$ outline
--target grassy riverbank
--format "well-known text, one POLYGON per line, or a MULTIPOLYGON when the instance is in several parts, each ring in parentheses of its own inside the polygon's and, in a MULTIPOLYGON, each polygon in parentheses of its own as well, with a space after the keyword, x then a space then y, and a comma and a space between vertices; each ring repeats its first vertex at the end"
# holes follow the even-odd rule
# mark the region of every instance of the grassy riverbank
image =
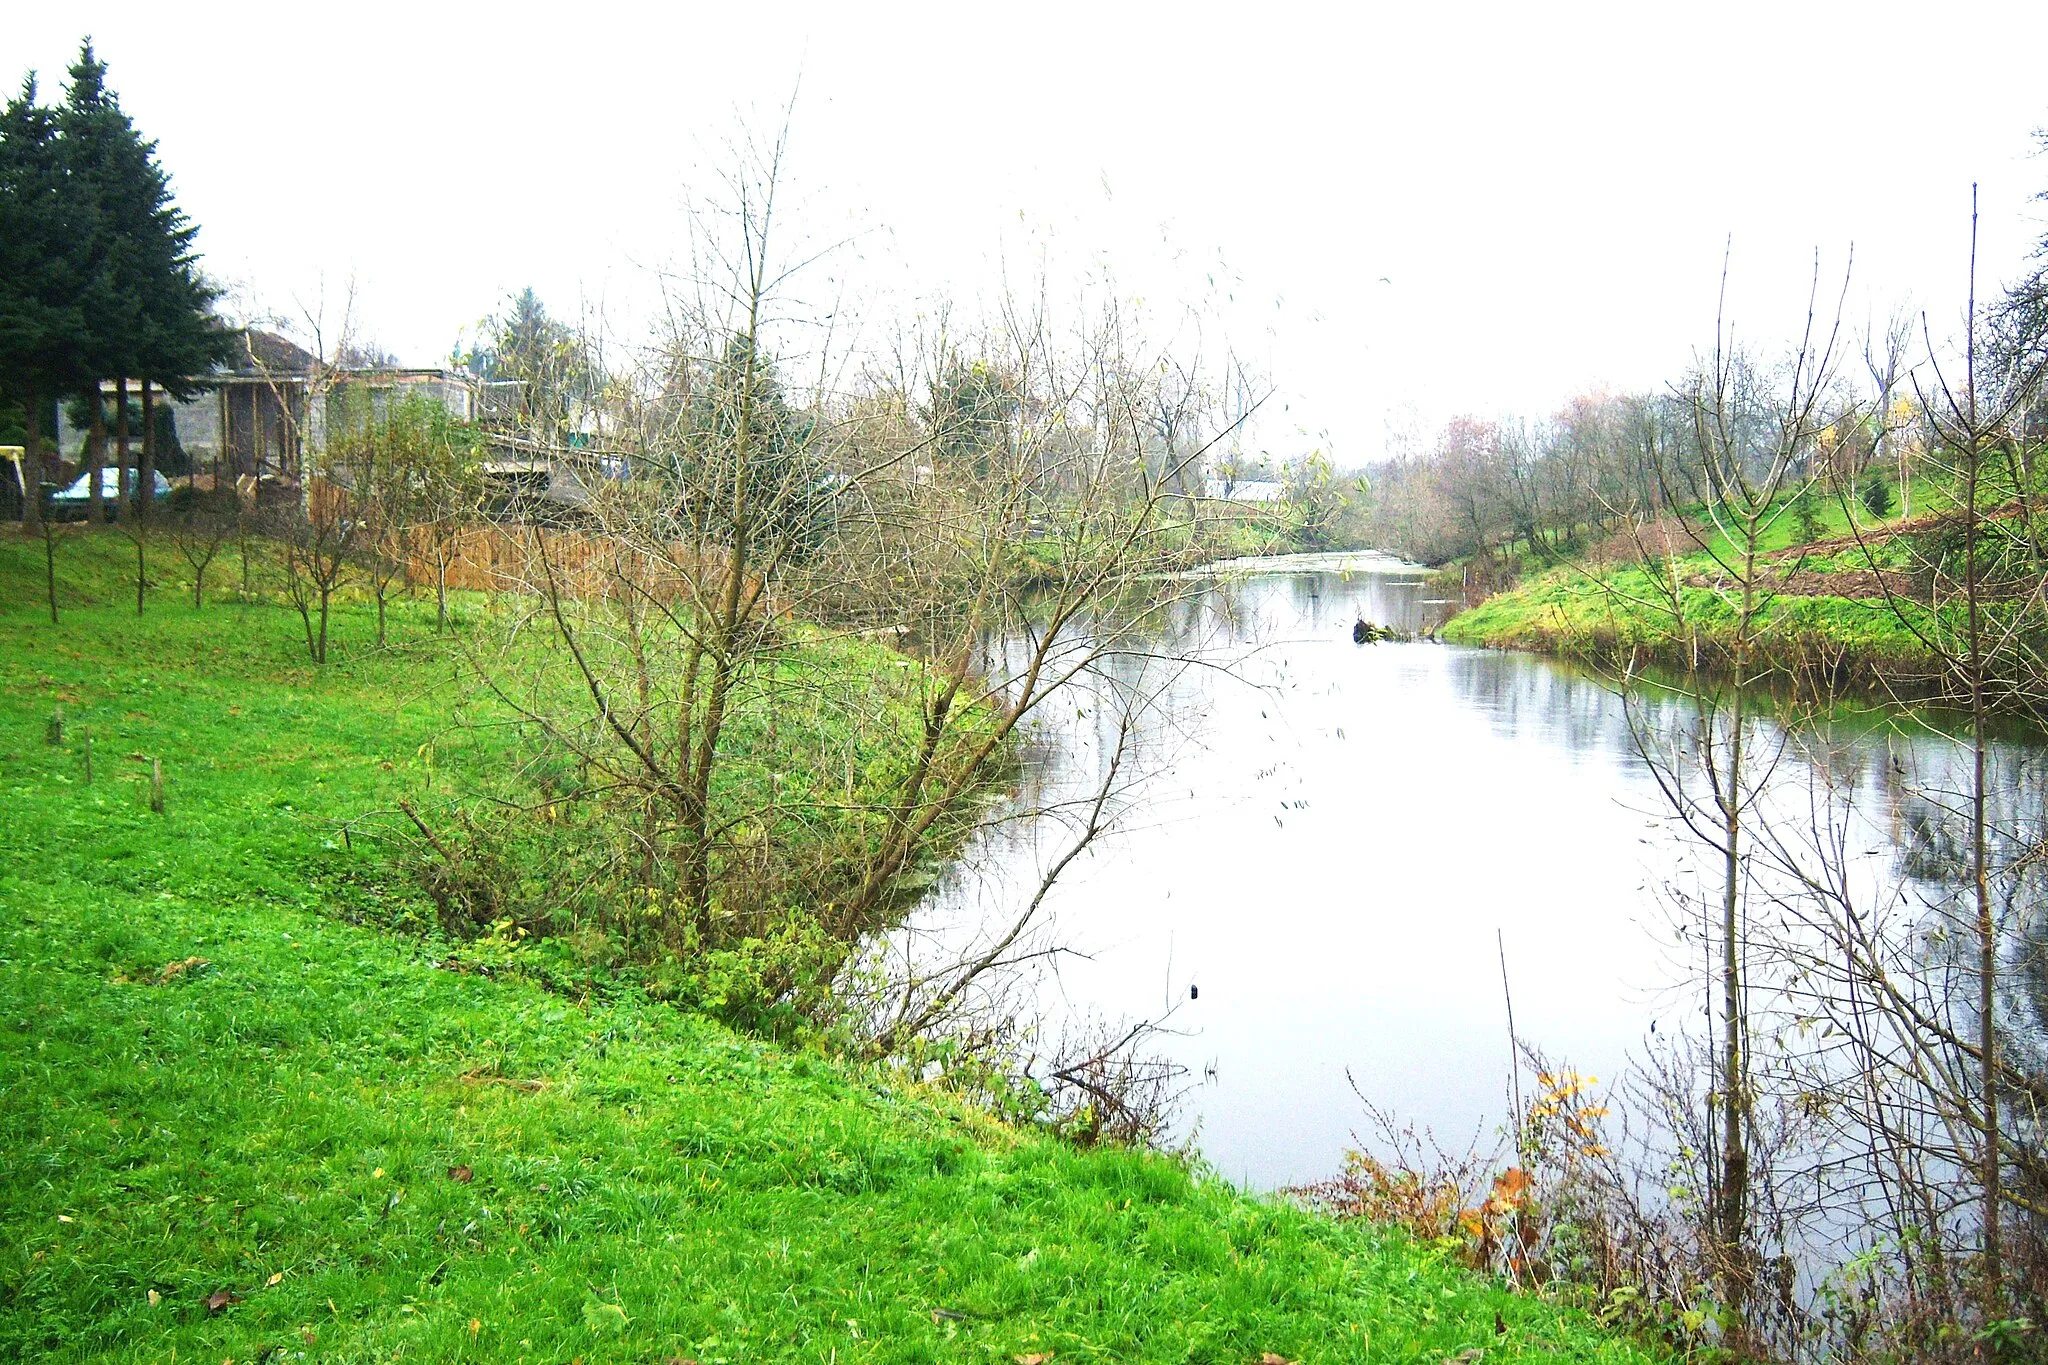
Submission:
MULTIPOLYGON (((1673 552, 1645 562, 1638 545, 1621 535, 1524 577, 1516 585, 1454 616, 1440 633, 1452 642, 1553 653, 1610 664, 1716 665, 1725 657, 1737 618, 1738 595, 1714 556, 1735 563, 1734 549, 1708 522, 1673 517, 1649 539, 1673 552), (1669 606, 1675 593, 1683 616, 1669 606)), ((1779 516, 1763 541, 1762 608, 1757 618, 1757 649, 1795 679, 1888 688, 1910 696, 1926 695, 1940 679, 1936 660, 1912 627, 1928 625, 1925 586, 1911 573, 1910 539, 1935 524, 1924 518, 1860 518, 1853 531, 1841 506, 1820 501, 1803 531, 1789 509, 1779 516)))
MULTIPOLYGON (((1678 590, 1690 633, 1658 598, 1670 590, 1637 567, 1551 569, 1454 617, 1441 631, 1442 638, 1458 643, 1531 650, 1613 663, 1629 659, 1678 667, 1688 664, 1696 637, 1704 663, 1717 664, 1726 654, 1736 616, 1735 604, 1713 586, 1683 586, 1678 590)), ((1932 656, 1880 596, 1848 595, 1862 586, 1851 582, 1841 594, 1776 590, 1760 615, 1756 649, 1794 674, 1866 685, 1886 685, 1908 695, 1922 695, 1939 677, 1932 656)))
MULTIPOLYGON (((375 650, 367 611, 343 611, 334 664, 307 665, 296 620, 275 606, 218 601, 194 611, 167 561, 147 616, 120 589, 126 542, 101 534, 63 548, 64 621, 53 627, 40 603, 41 546, 0 538, 0 770, 10 825, 0 886, 0 1357, 63 1360, 943 1360, 1054 1356, 1061 1360, 1439 1360, 1482 1349, 1489 1359, 1631 1360, 1636 1351, 1575 1316, 1456 1271, 1451 1252, 1244 1197, 1166 1157, 1074 1147, 986 1120, 947 1096, 810 1050, 776 1048, 653 998, 629 976, 520 969, 520 947, 485 957, 441 937, 433 908, 362 819, 404 797, 427 801, 504 758, 495 730, 454 725, 450 659, 418 614, 401 613, 392 648, 375 650), (164 813, 149 809, 151 761, 166 773, 164 813), (45 741, 60 706, 64 742, 45 741)), ((813 667, 873 668, 866 653, 819 648, 813 667)))

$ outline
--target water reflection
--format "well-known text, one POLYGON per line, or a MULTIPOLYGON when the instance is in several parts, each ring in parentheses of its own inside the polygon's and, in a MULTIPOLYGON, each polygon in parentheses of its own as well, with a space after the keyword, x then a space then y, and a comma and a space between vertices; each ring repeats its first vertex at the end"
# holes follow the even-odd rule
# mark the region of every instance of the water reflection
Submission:
MULTIPOLYGON (((1358 618, 1420 633, 1442 618, 1420 574, 1383 565, 1362 573, 1326 567, 1213 580, 1160 615, 1155 648, 1112 655, 1076 699, 1039 719, 1034 767, 1018 808, 1054 811, 991 829, 919 912, 920 927, 941 936, 1007 921, 1033 892, 1118 748, 1120 699, 1146 701, 1119 793, 1122 827, 1074 863, 1045 903, 1050 932, 1071 952, 1042 962, 1030 987, 1047 1016, 1174 1017, 1168 1048, 1201 1082, 1188 1099, 1187 1129, 1222 1173, 1266 1188, 1333 1171, 1361 1112, 1351 1086, 1459 1144, 1500 1121, 1509 1051, 1496 933, 1505 944, 1519 1031, 1586 1072, 1612 1078, 1659 1020, 1666 1036, 1699 1018, 1700 940, 1672 919, 1669 894, 1713 874, 1677 831, 1631 726, 1679 737, 1696 718, 1678 700, 1649 693, 1630 700, 1551 660, 1422 642, 1354 646, 1349 631, 1358 618)), ((1771 816, 1797 830, 1809 761, 1853 795, 1854 878, 1896 885, 1902 867, 1928 908, 1948 894, 1954 867, 1958 749, 1940 735, 1872 736, 1864 729, 1816 753, 1790 746, 1778 758, 1787 793, 1771 816)), ((2018 809, 2007 811, 2016 844, 2048 834, 2041 750, 2011 743, 1997 753, 2018 809)), ((2039 924, 2015 942, 2035 1038, 2044 1012, 2039 924)))

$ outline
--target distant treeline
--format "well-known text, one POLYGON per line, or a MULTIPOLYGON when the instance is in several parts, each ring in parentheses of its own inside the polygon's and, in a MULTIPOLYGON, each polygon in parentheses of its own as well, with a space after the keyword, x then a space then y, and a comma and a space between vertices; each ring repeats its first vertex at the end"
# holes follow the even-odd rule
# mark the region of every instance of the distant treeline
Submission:
MULTIPOLYGON (((1730 402, 1704 362, 1656 390, 1621 394, 1598 392, 1571 398, 1546 418, 1454 418, 1426 445, 1370 468, 1369 533, 1375 543, 1429 562, 1528 556, 1540 564, 1637 519, 1709 504, 1730 480, 1765 469, 1788 435, 1797 440, 1790 488, 1814 496, 1892 498, 1909 511, 1913 483, 1933 435, 1923 397, 1936 378, 1925 361, 1916 367, 1906 360, 1920 330, 1919 320, 1896 316, 1890 324, 1853 337, 1842 331, 1814 343, 1835 351, 1829 389, 1817 397, 1820 420, 1811 431, 1781 432, 1778 420, 1797 376, 1784 365, 1743 353, 1723 358, 1733 373, 1730 402)), ((2043 240, 2033 273, 2009 287, 1988 311, 1977 383, 1987 394, 2024 388, 2048 357, 2048 240, 2043 240)), ((2028 403, 2018 430, 2028 444, 2048 435, 2048 404, 2028 403)))

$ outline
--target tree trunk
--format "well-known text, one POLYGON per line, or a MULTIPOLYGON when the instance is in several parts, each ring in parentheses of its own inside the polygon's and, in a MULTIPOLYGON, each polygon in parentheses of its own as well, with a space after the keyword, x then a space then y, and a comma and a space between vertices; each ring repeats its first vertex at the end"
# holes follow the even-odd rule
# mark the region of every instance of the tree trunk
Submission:
POLYGON ((709 943, 713 927, 709 908, 709 793, 733 670, 731 651, 736 644, 749 562, 751 513, 749 469, 753 436, 759 296, 753 298, 745 336, 747 343, 734 436, 735 470, 732 495, 731 538, 716 621, 708 649, 712 670, 702 721, 684 788, 682 815, 684 846, 680 891, 682 904, 694 920, 704 943, 709 943))
POLYGON ((1982 1147, 1979 1160, 1983 1203, 1981 1309, 1986 1326, 2004 1317, 2001 1211, 2001 1159, 1994 1018, 1997 947, 1988 876, 1985 753, 1986 742, 1985 659, 1983 608, 1984 587, 1979 545, 1982 528, 1981 478, 1986 442, 1980 421, 1975 376, 1976 348, 1977 190, 1973 183, 1966 375, 1966 427, 1968 436, 1965 504, 1966 669, 1970 696, 1973 779, 1971 814, 1973 887, 1979 943, 1979 1048, 1981 1061, 1982 1147))
POLYGON ((22 464, 23 500, 22 525, 24 532, 34 534, 41 531, 40 487, 42 466, 40 442, 41 395, 32 388, 27 396, 26 447, 22 464))
POLYGON ((116 515, 124 518, 132 514, 132 488, 130 472, 130 433, 127 402, 128 381, 125 376, 116 379, 116 409, 115 420, 117 460, 116 465, 117 504, 116 515))
POLYGON ((1743 652, 1738 642, 1738 676, 1733 691, 1730 748, 1724 815, 1724 883, 1721 908, 1723 1062, 1721 1078, 1722 1175, 1717 1222, 1722 1269, 1722 1294, 1728 1317, 1732 1347, 1739 1352, 1746 1349, 1748 1296, 1746 1207, 1749 1172, 1746 1126, 1749 1112, 1743 978, 1741 950, 1741 863, 1744 699, 1741 693, 1743 652))
POLYGON ((89 471, 88 490, 88 523, 96 525, 105 521, 105 502, 102 476, 105 458, 107 436, 103 398, 95 380, 89 394, 89 421, 85 463, 89 471))
POLYGON ((46 569, 46 583, 49 613, 53 625, 59 623, 59 615, 55 569, 56 532, 53 525, 46 522, 42 529, 45 547, 46 569))
POLYGON ((1967 617, 1966 668, 1969 691, 1973 770, 1971 799, 1972 881, 1979 955, 1978 1044, 1981 1060, 1982 1146, 1979 1160, 1983 1202, 1982 1312, 1987 1324, 2003 1317, 2000 1123, 1997 1087, 1997 1038, 1994 1021, 1997 956, 1996 928, 1988 876, 1986 765, 1986 710, 1981 567, 1979 562, 1980 510, 1979 488, 1983 438, 1975 429, 1975 388, 1971 390, 1971 441, 1965 496, 1965 584, 1967 617))
POLYGON ((156 440, 153 384, 146 378, 142 383, 141 403, 143 424, 141 464, 139 473, 137 495, 138 521, 147 522, 154 513, 154 486, 156 474, 156 440))

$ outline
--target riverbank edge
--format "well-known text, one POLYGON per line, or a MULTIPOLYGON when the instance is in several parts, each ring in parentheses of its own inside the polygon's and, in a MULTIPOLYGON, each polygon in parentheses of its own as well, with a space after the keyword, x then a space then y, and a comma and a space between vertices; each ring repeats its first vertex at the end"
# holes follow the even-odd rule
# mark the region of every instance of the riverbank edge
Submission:
MULTIPOLYGON (((1456 612, 1439 630, 1447 642, 1498 649, 1521 650, 1573 660, 1609 672, 1638 671, 1645 667, 1724 672, 1732 666, 1734 638, 1730 607, 1720 595, 1705 587, 1682 590, 1692 629, 1680 635, 1671 618, 1606 577, 1570 567, 1550 569, 1456 612)), ((1802 689, 1818 693, 1845 691, 1882 693, 1908 702, 1938 698, 1945 678, 1940 661, 1900 622, 1887 602, 1841 596, 1780 594, 1771 597, 1752 641, 1752 658, 1802 689)))
POLYGON ((961 1349, 1148 1359, 1453 1355, 1507 1338, 1532 1359, 1631 1361, 1646 1357, 1580 1316, 1465 1273, 1442 1250, 1248 1196, 1172 1155, 1077 1149, 1040 1131, 1006 1126, 910 1079, 815 1052, 754 1041, 624 983, 575 993, 467 962, 450 941, 392 933, 415 889, 371 840, 334 837, 436 733, 429 696, 340 663, 318 672, 292 659, 291 622, 264 606, 210 604, 220 637, 181 664, 155 645, 169 617, 200 619, 163 580, 161 602, 139 621, 114 593, 97 605, 66 601, 66 627, 51 627, 30 592, 0 608, 0 710, 11 733, 0 776, 17 798, 14 852, 0 872, 0 999, 13 1026, 0 1033, 1 1136, 37 1173, 0 1189, 0 1340, 49 1359, 156 1358, 166 1350, 261 1360, 281 1341, 362 1357, 756 1358, 763 1352, 910 1360, 961 1349), (133 756, 159 756, 170 776, 167 812, 150 812, 133 756), (1098 1286, 1091 1302, 1036 1287, 1078 1279, 1098 1286), (100 754, 96 781, 80 780, 84 726, 100 754), (44 743, 54 705, 66 709, 70 741, 44 743), (232 712, 246 719, 209 733, 199 721, 232 712))

